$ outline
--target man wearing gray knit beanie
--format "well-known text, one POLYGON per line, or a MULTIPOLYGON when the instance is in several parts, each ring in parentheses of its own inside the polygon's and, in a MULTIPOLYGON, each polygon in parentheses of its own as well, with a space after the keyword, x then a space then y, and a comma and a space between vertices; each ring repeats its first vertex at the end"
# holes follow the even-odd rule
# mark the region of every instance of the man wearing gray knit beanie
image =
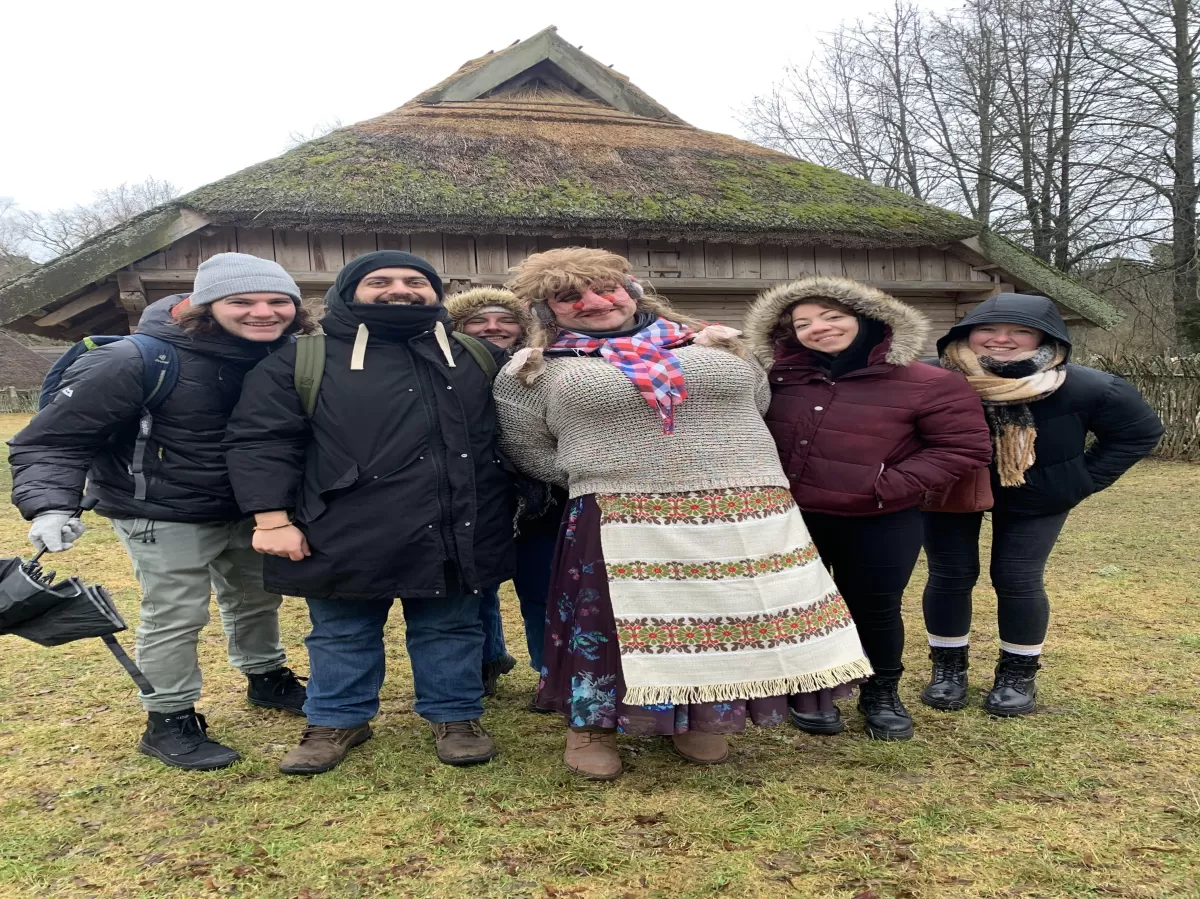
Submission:
POLYGON ((36 547, 56 552, 68 549, 84 530, 73 514, 85 490, 99 501, 95 511, 108 518, 130 557, 143 594, 137 634, 137 661, 156 691, 140 697, 149 717, 138 750, 174 767, 204 770, 225 767, 239 759, 237 751, 208 738, 206 719, 194 709, 202 691, 196 644, 209 617, 210 595, 215 593, 231 664, 248 677, 247 696, 252 704, 300 715, 307 690, 287 666, 277 618, 282 597, 262 587, 262 557, 252 549, 252 522, 241 514, 231 488, 222 445, 226 423, 240 395, 243 376, 295 333, 313 329, 296 284, 276 262, 238 253, 222 253, 200 264, 192 293, 163 298, 144 310, 135 337, 107 343, 84 353, 65 372, 54 399, 10 442, 14 503, 33 524, 29 537, 36 547), (159 366, 156 389, 147 393, 146 366, 159 366))

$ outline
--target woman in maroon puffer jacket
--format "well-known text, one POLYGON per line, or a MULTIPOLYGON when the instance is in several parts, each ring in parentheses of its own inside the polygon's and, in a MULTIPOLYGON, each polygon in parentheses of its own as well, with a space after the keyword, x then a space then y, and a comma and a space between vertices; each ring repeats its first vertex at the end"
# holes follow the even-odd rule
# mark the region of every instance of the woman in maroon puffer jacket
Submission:
MULTIPOLYGON (((904 637, 900 601, 920 551, 922 532, 919 507, 926 493, 941 492, 964 474, 991 462, 991 441, 980 401, 963 376, 917 361, 930 327, 923 313, 871 287, 843 278, 811 277, 777 287, 761 295, 746 316, 745 334, 759 361, 768 369, 773 398, 766 417, 792 490, 816 545, 850 609, 875 674, 861 688, 859 702, 870 738, 898 740, 912 737, 912 720, 897 693, 904 637)), ((793 713, 794 724, 809 733, 838 733, 844 729, 831 692, 811 695, 803 713, 793 713)))

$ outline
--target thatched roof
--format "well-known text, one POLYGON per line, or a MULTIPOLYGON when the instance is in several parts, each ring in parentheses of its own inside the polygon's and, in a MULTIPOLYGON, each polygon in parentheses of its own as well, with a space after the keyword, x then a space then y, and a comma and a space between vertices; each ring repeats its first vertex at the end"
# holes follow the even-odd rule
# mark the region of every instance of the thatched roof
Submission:
POLYGON ((914 246, 940 243, 976 233, 975 223, 897 192, 727 135, 704 131, 686 124, 628 82, 547 30, 520 44, 464 64, 455 75, 388 114, 346 127, 186 195, 178 201, 217 222, 326 231, 405 231, 486 232, 741 242, 802 242, 849 246, 914 246))
POLYGON ((41 387, 42 382, 53 363, 8 335, 0 331, 0 389, 11 387, 21 390, 37 389, 41 387))
MULTIPOLYGON (((126 319, 114 296, 113 273, 209 224, 324 232, 432 232, 856 247, 958 246, 980 232, 975 222, 892 190, 728 136, 693 128, 619 74, 567 43, 551 28, 503 50, 468 61, 449 77, 388 114, 346 127, 199 189, 97 237, 28 274, 0 286, 0 321, 40 333, 54 332, 68 305, 92 311, 88 318, 65 316, 76 327, 117 328, 126 319)), ((1059 275, 1052 283, 1021 249, 1005 244, 1003 266, 1030 270, 1029 283, 1096 322, 1109 322, 1117 313, 1101 298, 1059 275)))

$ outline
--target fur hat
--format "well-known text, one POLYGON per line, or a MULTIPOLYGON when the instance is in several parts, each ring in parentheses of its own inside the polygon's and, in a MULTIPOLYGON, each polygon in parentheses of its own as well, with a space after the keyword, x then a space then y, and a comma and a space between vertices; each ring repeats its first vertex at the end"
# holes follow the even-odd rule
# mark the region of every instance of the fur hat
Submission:
MULTIPOLYGON (((532 326, 526 341, 526 348, 515 355, 509 368, 519 380, 528 386, 544 367, 543 349, 555 342, 559 329, 547 300, 570 290, 581 292, 601 282, 621 283, 636 302, 637 310, 651 312, 658 317, 702 331, 707 324, 673 308, 666 299, 646 290, 631 274, 631 266, 625 258, 598 248, 564 247, 533 254, 512 270, 514 275, 506 286, 519 298, 528 303, 533 316, 532 326)), ((742 343, 735 337, 717 335, 706 345, 743 355, 742 343)))
POLYGON ((523 337, 529 334, 532 323, 532 318, 528 306, 509 290, 489 287, 479 287, 452 295, 445 301, 445 306, 453 321, 454 329, 461 331, 464 322, 489 307, 500 307, 513 316, 521 326, 523 337))

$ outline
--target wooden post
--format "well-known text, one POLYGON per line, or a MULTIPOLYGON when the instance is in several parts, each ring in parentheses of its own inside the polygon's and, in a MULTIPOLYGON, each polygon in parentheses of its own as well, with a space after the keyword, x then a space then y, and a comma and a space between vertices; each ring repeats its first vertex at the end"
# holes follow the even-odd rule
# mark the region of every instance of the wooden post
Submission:
POLYGON ((130 333, 134 332, 139 324, 141 315, 147 305, 145 288, 140 274, 133 271, 118 271, 117 278, 119 293, 118 298, 121 306, 128 316, 130 333))

